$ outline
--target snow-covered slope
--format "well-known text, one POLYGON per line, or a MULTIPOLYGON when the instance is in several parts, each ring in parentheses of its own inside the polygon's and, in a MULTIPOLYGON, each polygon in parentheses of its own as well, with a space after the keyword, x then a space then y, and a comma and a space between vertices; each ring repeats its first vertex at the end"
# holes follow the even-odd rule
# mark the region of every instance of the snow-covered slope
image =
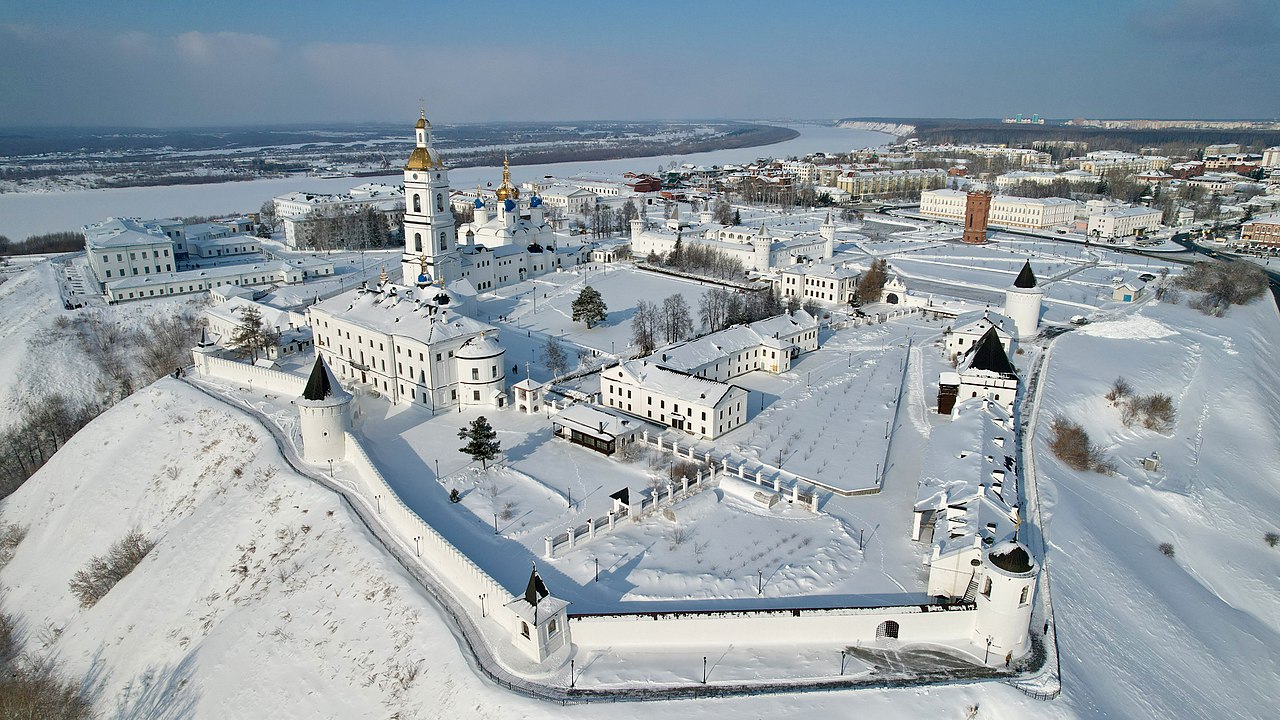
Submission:
POLYGON ((1041 422, 1038 470, 1046 520, 1066 701, 1084 717, 1273 717, 1280 684, 1280 549, 1268 547, 1263 534, 1280 530, 1280 484, 1275 479, 1280 463, 1280 370, 1274 362, 1280 337, 1280 319, 1269 295, 1250 306, 1233 308, 1226 318, 1207 318, 1184 306, 1150 304, 1137 317, 1089 326, 1058 339, 1052 352, 1041 418, 1061 414, 1082 424, 1119 467, 1117 476, 1073 472, 1046 452, 1047 422, 1041 422), (1124 376, 1139 394, 1168 393, 1179 408, 1176 427, 1168 434, 1126 426, 1103 396, 1117 376, 1124 376), (1156 450, 1163 460, 1159 472, 1146 472, 1138 461, 1156 450), (1174 557, 1162 555, 1159 544, 1172 543, 1174 557))
MULTIPOLYGON (((655 712, 651 705, 608 704, 563 708, 516 696, 487 684, 471 669, 437 610, 334 494, 289 471, 267 433, 250 418, 168 378, 117 405, 76 436, 34 478, 0 507, 0 521, 29 526, 30 532, 0 576, 9 590, 3 604, 24 621, 31 649, 59 657, 69 672, 87 674, 99 708, 109 717, 256 718, 637 717, 655 712), (149 556, 96 606, 82 610, 67 589, 71 574, 133 527, 159 541, 149 556)), ((786 717, 800 706, 830 717, 852 704, 882 718, 942 713, 959 717, 974 702, 1006 716, 1034 711, 1060 717, 1061 708, 1028 699, 1004 684, 678 702, 678 712, 695 718, 747 713, 754 717, 786 717)))

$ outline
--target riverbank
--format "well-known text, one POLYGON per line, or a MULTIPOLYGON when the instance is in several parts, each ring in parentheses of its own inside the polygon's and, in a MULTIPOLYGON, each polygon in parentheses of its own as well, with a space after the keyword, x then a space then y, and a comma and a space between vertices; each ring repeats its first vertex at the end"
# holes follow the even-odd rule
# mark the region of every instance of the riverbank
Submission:
MULTIPOLYGON (((357 178, 318 178, 302 176, 201 185, 156 186, 43 193, 12 193, 0 195, 0 234, 15 240, 42 233, 69 230, 112 216, 165 217, 204 215, 227 215, 256 211, 265 202, 278 195, 299 190, 319 193, 340 192, 362 182, 402 183, 403 177, 399 171, 387 175, 357 178)), ((785 127, 797 132, 793 138, 765 146, 739 147, 704 152, 656 155, 616 159, 518 165, 514 171, 515 181, 548 175, 564 177, 587 171, 619 173, 628 171, 651 172, 672 162, 715 165, 748 163, 763 155, 778 157, 800 156, 815 152, 845 152, 857 148, 877 146, 893 140, 887 134, 823 125, 788 123, 785 127)), ((450 182, 457 189, 500 181, 502 168, 493 166, 450 169, 450 182)))

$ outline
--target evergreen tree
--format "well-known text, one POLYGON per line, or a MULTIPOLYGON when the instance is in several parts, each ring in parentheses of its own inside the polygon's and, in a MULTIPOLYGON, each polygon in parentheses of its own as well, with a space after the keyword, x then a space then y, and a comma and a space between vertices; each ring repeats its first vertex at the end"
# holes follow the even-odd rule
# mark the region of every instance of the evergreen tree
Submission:
POLYGON ((473 461, 482 461, 482 468, 487 468, 487 462, 497 457, 500 452, 500 443, 497 439, 497 433, 484 416, 480 416, 466 427, 460 430, 458 437, 467 441, 466 445, 458 450, 470 456, 473 461))
POLYGON ((264 350, 277 342, 278 336, 275 331, 265 326, 262 316, 256 305, 249 304, 240 311, 241 323, 233 332, 230 339, 230 345, 241 357, 248 357, 256 361, 259 351, 264 350))
POLYGON ((607 319, 607 307, 600 293, 591 286, 586 286, 572 303, 572 320, 576 322, 583 321, 589 329, 607 319))
POLYGON ((733 225, 741 225, 741 216, 740 211, 735 209, 733 213, 732 221, 733 219, 733 225))

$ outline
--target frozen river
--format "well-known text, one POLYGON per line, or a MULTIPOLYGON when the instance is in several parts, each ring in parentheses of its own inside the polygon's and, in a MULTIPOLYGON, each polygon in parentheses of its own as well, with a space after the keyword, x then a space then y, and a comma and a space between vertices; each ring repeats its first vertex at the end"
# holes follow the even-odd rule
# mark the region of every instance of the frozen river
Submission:
MULTIPOLYGON (((113 216, 133 216, 146 218, 221 215, 254 212, 268 199, 291 191, 340 192, 362 182, 401 183, 402 175, 398 173, 384 177, 323 179, 304 176, 202 185, 163 186, 48 193, 0 193, 0 234, 16 241, 38 233, 69 230, 113 216)), ((620 173, 626 171, 653 172, 664 163, 729 164, 745 163, 761 156, 784 157, 819 152, 840 152, 887 143, 893 139, 885 134, 817 125, 787 124, 801 134, 792 140, 767 146, 713 151, 704 153, 520 166, 513 170, 515 182, 545 175, 566 176, 589 170, 620 173)), ((500 167, 469 167, 450 171, 451 186, 465 189, 490 182, 496 186, 501 178, 500 167)))

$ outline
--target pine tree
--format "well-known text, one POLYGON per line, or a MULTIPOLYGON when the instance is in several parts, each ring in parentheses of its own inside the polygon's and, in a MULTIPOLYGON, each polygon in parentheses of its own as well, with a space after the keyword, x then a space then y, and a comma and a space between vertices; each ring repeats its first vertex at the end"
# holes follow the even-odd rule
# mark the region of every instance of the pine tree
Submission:
POLYGON ((274 339, 274 333, 267 330, 260 312, 255 305, 248 304, 241 311, 241 323, 233 332, 230 339, 230 345, 241 357, 249 357, 256 362, 258 351, 270 346, 274 339))
POLYGON ((487 468, 487 462, 497 457, 500 452, 500 443, 497 439, 497 433, 484 416, 480 416, 466 427, 460 430, 458 437, 467 441, 466 445, 458 450, 469 455, 473 461, 482 461, 482 468, 487 468))
POLYGON ((607 307, 600 293, 591 286, 586 286, 572 303, 572 320, 576 322, 583 321, 589 329, 607 319, 607 307))
POLYGON ((740 211, 735 209, 733 213, 733 225, 741 225, 741 216, 740 211))

